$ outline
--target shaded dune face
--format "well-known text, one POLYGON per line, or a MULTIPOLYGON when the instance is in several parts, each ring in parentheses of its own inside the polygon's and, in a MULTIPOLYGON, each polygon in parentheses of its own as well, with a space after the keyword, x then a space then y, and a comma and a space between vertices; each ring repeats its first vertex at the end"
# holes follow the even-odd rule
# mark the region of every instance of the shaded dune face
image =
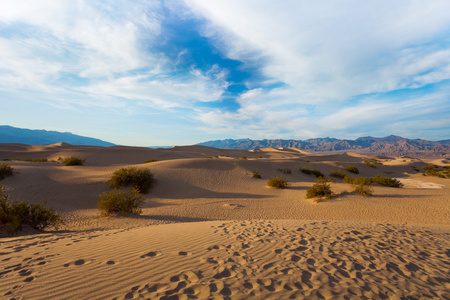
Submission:
POLYGON ((60 144, 33 146, 15 145, 0 145, 0 159, 48 158, 48 162, 6 161, 17 171, 0 182, 8 194, 34 202, 46 201, 67 219, 62 231, 49 231, 39 234, 32 230, 16 237, 0 237, 0 298, 49 299, 362 299, 449 299, 450 231, 450 195, 448 179, 416 175, 412 165, 420 169, 433 163, 441 167, 450 163, 446 160, 421 160, 409 158, 379 158, 350 153, 331 155, 319 155, 293 149, 224 150, 199 146, 168 149, 152 149, 132 147, 97 147, 60 144), (129 166, 150 169, 157 181, 149 193, 144 195, 143 214, 101 218, 96 207, 99 193, 111 190, 107 181, 116 169, 129 166), (329 184, 336 196, 325 202, 315 203, 306 197, 306 192, 316 181, 315 175, 302 173, 301 168, 317 169, 327 177, 332 170, 340 170, 356 177, 388 176, 401 179, 405 186, 400 189, 373 184, 373 197, 363 197, 353 192, 350 186, 337 179, 329 184), (267 186, 268 178, 282 175, 290 182, 287 189, 274 189, 267 186), (83 166, 63 166, 57 159, 72 156, 87 158, 83 166), (344 170, 346 166, 357 166, 359 175, 344 170), (376 160, 382 163, 372 167, 363 161, 376 160), (256 169, 263 179, 251 177, 256 169))

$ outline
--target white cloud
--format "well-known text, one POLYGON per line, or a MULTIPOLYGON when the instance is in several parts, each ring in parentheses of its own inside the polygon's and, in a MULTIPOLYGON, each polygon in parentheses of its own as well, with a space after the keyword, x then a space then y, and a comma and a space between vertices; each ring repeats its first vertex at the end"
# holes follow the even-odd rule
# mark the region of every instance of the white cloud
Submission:
POLYGON ((163 53, 153 53, 148 50, 154 43, 159 43, 161 23, 164 18, 160 1, 123 2, 114 0, 101 2, 83 1, 18 1, 3 1, 0 13, 0 29, 9 30, 9 34, 0 38, 0 90, 11 92, 20 89, 27 89, 46 94, 47 99, 54 98, 54 102, 75 103, 85 105, 122 106, 126 104, 117 97, 139 101, 144 105, 155 105, 161 108, 192 105, 195 101, 214 101, 219 99, 227 84, 225 78, 226 72, 215 65, 206 72, 194 69, 182 75, 176 76, 171 74, 174 67, 163 53))

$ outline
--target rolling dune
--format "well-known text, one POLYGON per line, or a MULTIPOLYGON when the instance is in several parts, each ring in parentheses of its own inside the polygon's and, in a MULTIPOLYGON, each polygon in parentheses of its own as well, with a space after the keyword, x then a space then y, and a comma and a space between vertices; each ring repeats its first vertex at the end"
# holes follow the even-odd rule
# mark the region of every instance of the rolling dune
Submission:
POLYGON ((7 161, 17 171, 0 183, 11 196, 37 202, 44 200, 64 216, 67 222, 61 230, 38 233, 30 229, 12 238, 3 233, 0 242, 0 297, 9 299, 450 299, 450 194, 449 179, 416 175, 410 164, 420 168, 428 164, 449 165, 447 160, 425 160, 401 158, 381 158, 382 164, 371 167, 362 162, 373 158, 353 153, 320 155, 292 149, 224 150, 199 146, 175 147, 171 149, 154 149, 116 146, 107 148, 61 144, 41 146, 6 144, 0 146, 0 159, 48 158, 49 162, 7 161), (157 181, 152 190, 146 196, 142 214, 122 217, 99 217, 96 207, 99 194, 110 189, 107 182, 114 170, 129 166, 151 169, 157 181), (318 204, 305 198, 306 191, 315 181, 315 176, 300 173, 300 168, 318 169, 325 174, 350 165, 357 166, 361 176, 371 177, 379 174, 401 179, 405 186, 400 189, 374 185, 374 196, 365 198, 354 193, 351 187, 339 180, 330 184, 337 197, 318 204), (268 188, 266 182, 271 176, 283 176, 291 182, 287 189, 280 190, 268 188), (55 161, 60 157, 79 156, 87 159, 83 166, 65 166, 55 161), (258 169, 263 179, 252 178, 251 173, 258 169), (158 161, 144 164, 150 158, 158 161))

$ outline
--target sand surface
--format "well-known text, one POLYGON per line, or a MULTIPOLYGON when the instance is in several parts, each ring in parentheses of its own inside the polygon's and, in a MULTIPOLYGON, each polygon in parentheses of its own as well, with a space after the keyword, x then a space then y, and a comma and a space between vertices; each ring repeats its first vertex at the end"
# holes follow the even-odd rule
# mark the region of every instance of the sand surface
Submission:
POLYGON ((46 158, 55 161, 60 157, 78 156, 86 158, 85 165, 66 167, 57 162, 8 161, 16 170, 15 175, 0 182, 10 196, 36 202, 44 200, 64 216, 67 221, 62 230, 37 233, 30 229, 12 238, 3 234, 0 240, 0 298, 15 299, 450 299, 450 179, 415 175, 411 164, 420 169, 428 164, 449 165, 449 161, 396 158, 379 160, 384 163, 373 168, 362 162, 372 158, 356 154, 319 155, 293 149, 227 150, 196 146, 155 149, 128 147, 99 147, 58 144, 43 146, 0 144, 0 159, 46 158), (110 190, 106 182, 115 170, 129 166, 150 169, 158 182, 146 196, 142 214, 122 217, 100 217, 96 205, 100 193, 110 190), (337 196, 328 201, 318 203, 305 199, 306 191, 315 181, 315 176, 300 173, 299 168, 317 169, 326 174, 349 165, 357 166, 361 176, 381 175, 399 178, 405 186, 399 189, 374 185, 372 198, 356 195, 350 186, 338 180, 330 185, 337 196), (290 181, 289 188, 281 190, 267 188, 267 180, 273 176, 283 176, 290 181), (252 171, 258 169, 263 179, 252 178, 252 171), (155 158, 157 162, 143 163, 155 158))

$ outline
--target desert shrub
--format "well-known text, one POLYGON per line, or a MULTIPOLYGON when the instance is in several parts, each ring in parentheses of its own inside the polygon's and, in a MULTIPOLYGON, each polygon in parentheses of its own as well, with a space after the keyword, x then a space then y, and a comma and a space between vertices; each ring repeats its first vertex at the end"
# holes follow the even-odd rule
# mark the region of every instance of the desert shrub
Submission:
POLYGON ((316 176, 317 178, 322 177, 324 177, 324 174, 320 171, 316 169, 303 168, 299 170, 301 171, 301 172, 308 175, 312 174, 316 176))
POLYGON ((18 161, 35 162, 46 162, 49 160, 45 158, 21 158, 23 159, 16 158, 12 158, 10 159, 3 159, 3 161, 18 161))
POLYGON ((365 196, 369 196, 372 195, 373 190, 370 186, 371 182, 371 180, 365 177, 356 178, 354 177, 347 176, 343 179, 345 183, 350 184, 354 187, 354 191, 355 191, 361 195, 365 196))
POLYGON ((253 178, 257 178, 261 179, 262 177, 259 170, 257 169, 252 171, 252 176, 253 178))
POLYGON ((377 163, 378 164, 382 164, 381 162, 375 159, 371 159, 370 161, 365 160, 362 162, 373 168, 376 168, 377 163))
POLYGON ((355 191, 359 194, 363 196, 371 196, 373 193, 373 189, 368 185, 362 184, 358 184, 360 185, 354 185, 355 191))
POLYGON ((370 178, 370 182, 372 183, 376 183, 382 185, 390 187, 400 188, 404 185, 398 180, 390 177, 385 177, 381 175, 377 175, 375 176, 370 178))
POLYGON ((330 171, 330 177, 340 178, 342 179, 346 177, 345 171, 344 173, 342 170, 334 170, 330 171))
POLYGON ((322 177, 317 180, 317 181, 311 188, 307 189, 306 194, 306 198, 308 199, 318 197, 329 199, 333 196, 333 193, 330 186, 327 182, 327 180, 322 177))
POLYGON ((97 204, 98 209, 102 211, 104 215, 120 214, 124 216, 128 213, 135 213, 139 214, 142 212, 142 208, 144 201, 141 194, 136 190, 126 191, 118 189, 114 189, 114 190, 100 194, 97 204))
POLYGON ((425 171, 425 175, 428 176, 439 177, 444 178, 446 177, 435 170, 435 165, 431 165, 429 166, 424 166, 423 168, 425 171))
POLYGON ((242 159, 248 159, 246 158, 248 157, 244 156, 239 157, 242 159))
POLYGON ((13 174, 14 168, 5 163, 1 163, 3 164, 0 164, 0 180, 1 180, 9 176, 12 176, 13 174))
POLYGON ((291 174, 292 172, 290 168, 283 168, 285 169, 281 168, 278 168, 279 173, 280 172, 283 172, 285 174, 291 174))
POLYGON ((83 164, 85 161, 85 159, 83 158, 81 158, 73 156, 72 157, 66 158, 63 160, 64 166, 68 166, 83 165, 83 164))
POLYGON ((55 212, 53 208, 45 208, 46 202, 40 203, 35 203, 31 204, 27 201, 15 201, 10 198, 10 196, 5 193, 3 187, 0 186, 0 227, 6 227, 7 233, 12 234, 21 229, 23 225, 28 225, 33 228, 38 230, 42 230, 50 226, 54 226, 57 230, 59 225, 63 224, 63 220, 61 216, 55 212))
POLYGON ((279 189, 281 188, 285 188, 288 186, 288 182, 284 177, 280 176, 276 177, 273 177, 268 180, 267 185, 270 187, 279 189))
POLYGON ((311 170, 308 168, 301 168, 300 171, 305 174, 310 175, 311 175, 311 170))
POLYGON ((147 160, 143 163, 148 163, 155 162, 158 160, 156 159, 149 159, 147 160))
POLYGON ((355 174, 359 174, 359 171, 357 167, 353 166, 348 166, 344 168, 346 169, 346 170, 350 172, 355 174))
POLYGON ((148 192, 153 185, 155 180, 152 174, 149 169, 139 169, 135 167, 130 167, 128 168, 122 168, 114 172, 111 177, 109 181, 110 186, 115 188, 131 186, 139 192, 144 194, 148 192))

